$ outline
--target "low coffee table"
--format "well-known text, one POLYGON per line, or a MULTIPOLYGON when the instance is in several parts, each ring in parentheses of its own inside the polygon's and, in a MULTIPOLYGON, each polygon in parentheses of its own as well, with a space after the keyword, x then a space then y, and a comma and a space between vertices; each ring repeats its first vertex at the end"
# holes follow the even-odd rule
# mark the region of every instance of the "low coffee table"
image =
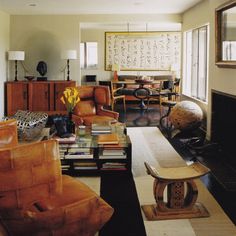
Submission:
MULTIPOLYGON (((92 134, 90 127, 82 128, 76 127, 76 136, 75 141, 68 143, 60 143, 59 145, 62 168, 63 173, 75 176, 86 175, 98 175, 104 172, 117 172, 121 171, 124 172, 131 173, 131 165, 132 159, 131 155, 132 151, 132 145, 129 137, 126 133, 126 129, 125 125, 121 123, 111 124, 111 133, 117 134, 118 138, 118 144, 107 144, 99 145, 97 141, 98 141, 98 134, 92 134)), ((105 134, 102 130, 100 134, 105 134)))

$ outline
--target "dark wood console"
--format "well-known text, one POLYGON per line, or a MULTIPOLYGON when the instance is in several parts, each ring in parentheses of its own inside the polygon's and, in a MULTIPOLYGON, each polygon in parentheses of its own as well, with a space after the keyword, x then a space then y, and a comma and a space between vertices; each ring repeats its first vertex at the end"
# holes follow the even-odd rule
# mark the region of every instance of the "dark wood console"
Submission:
POLYGON ((42 111, 46 112, 50 114, 66 111, 64 104, 60 100, 62 93, 66 87, 76 86, 76 81, 29 81, 31 82, 25 81, 14 81, 10 82, 5 82, 5 99, 6 103, 5 110, 5 114, 8 116, 14 115, 17 110, 42 111))

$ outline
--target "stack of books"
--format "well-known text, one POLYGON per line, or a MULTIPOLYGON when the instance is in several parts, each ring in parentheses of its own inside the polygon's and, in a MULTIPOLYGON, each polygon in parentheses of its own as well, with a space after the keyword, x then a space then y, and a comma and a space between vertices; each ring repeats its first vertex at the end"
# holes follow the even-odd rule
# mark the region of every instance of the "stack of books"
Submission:
POLYGON ((112 131, 111 127, 110 122, 101 122, 99 123, 93 123, 92 126, 91 132, 93 135, 105 133, 111 133, 111 129, 112 131))
POLYGON ((103 163, 101 170, 127 170, 125 164, 126 166, 126 163, 112 162, 105 162, 107 163, 103 163))
POLYGON ((97 143, 100 144, 104 145, 105 143, 105 145, 108 144, 119 144, 119 139, 117 134, 116 133, 112 133, 110 134, 99 134, 97 139, 97 143))
POLYGON ((69 146, 68 145, 67 152, 65 154, 65 159, 84 159, 86 158, 91 159, 93 158, 93 154, 91 149, 88 147, 69 146))
POLYGON ((99 156, 100 159, 113 159, 111 158, 118 159, 125 159, 126 157, 126 153, 125 149, 118 144, 119 145, 104 145, 103 149, 100 155, 99 156))
POLYGON ((62 171, 68 171, 70 167, 70 165, 68 164, 61 164, 61 167, 62 171))
POLYGON ((59 151, 60 159, 64 159, 65 158, 65 154, 67 153, 68 148, 68 144, 60 144, 59 149, 59 151))
POLYGON ((74 134, 71 135, 73 136, 66 138, 61 138, 56 136, 55 139, 58 140, 59 144, 71 144, 76 143, 76 135, 74 134))

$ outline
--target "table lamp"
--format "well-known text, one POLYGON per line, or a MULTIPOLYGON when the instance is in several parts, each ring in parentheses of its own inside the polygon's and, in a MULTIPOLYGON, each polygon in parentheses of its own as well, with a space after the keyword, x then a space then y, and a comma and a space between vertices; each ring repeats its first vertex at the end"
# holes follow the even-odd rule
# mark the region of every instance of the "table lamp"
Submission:
POLYGON ((67 81, 70 81, 70 73, 69 60, 73 60, 77 59, 77 51, 75 50, 66 50, 61 53, 61 57, 62 59, 66 59, 67 61, 67 81))
POLYGON ((9 51, 8 54, 8 60, 14 60, 15 62, 15 81, 18 81, 17 76, 17 61, 23 61, 25 58, 25 52, 23 51, 9 51))
POLYGON ((116 72, 120 71, 120 66, 117 64, 113 64, 112 67, 112 69, 110 70, 114 71, 114 81, 118 81, 118 73, 116 72))

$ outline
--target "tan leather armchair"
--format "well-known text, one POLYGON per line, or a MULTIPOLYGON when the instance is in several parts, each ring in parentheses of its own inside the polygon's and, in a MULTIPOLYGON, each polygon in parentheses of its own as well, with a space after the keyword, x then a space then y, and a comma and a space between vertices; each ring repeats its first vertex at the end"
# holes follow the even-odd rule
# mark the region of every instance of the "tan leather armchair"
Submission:
MULTIPOLYGON (((87 186, 74 178, 61 174, 58 144, 56 140, 48 140, 40 142, 21 145, 13 145, 12 147, 0 148, 0 220, 8 232, 8 235, 56 235, 61 236, 65 235, 92 236, 108 221, 113 213, 113 209, 101 198, 87 186)), ((9 138, 14 134, 9 132, 9 138)), ((3 136, 0 136, 1 141, 3 136)))
POLYGON ((119 113, 105 109, 104 106, 110 106, 111 102, 110 92, 109 87, 105 86, 78 86, 79 96, 81 100, 80 101, 76 106, 73 113, 73 120, 78 124, 83 124, 87 126, 90 126, 93 122, 108 121, 114 122, 118 121, 119 113))

